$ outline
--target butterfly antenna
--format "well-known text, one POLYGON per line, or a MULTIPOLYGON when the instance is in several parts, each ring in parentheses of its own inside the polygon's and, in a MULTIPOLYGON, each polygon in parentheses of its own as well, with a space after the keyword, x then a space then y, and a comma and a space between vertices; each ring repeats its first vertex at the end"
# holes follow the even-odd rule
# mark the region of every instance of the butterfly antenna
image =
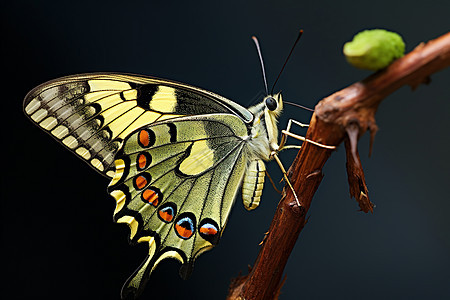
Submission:
POLYGON ((298 36, 291 49, 289 54, 286 59, 284 64, 283 65, 281 70, 273 85, 271 90, 271 94, 273 94, 273 92, 274 88, 280 77, 287 63, 290 58, 293 51, 301 37, 303 33, 303 30, 300 30, 298 36))
POLYGON ((286 101, 283 101, 284 104, 286 104, 294 106, 310 111, 314 112, 315 110, 301 105, 294 103, 286 101))
POLYGON ((265 68, 264 64, 260 47, 258 40, 255 36, 252 36, 252 40, 253 40, 256 46, 259 57, 260 62, 262 70, 263 78, 265 87, 266 95, 268 95, 268 88, 266 76, 265 72, 265 68))

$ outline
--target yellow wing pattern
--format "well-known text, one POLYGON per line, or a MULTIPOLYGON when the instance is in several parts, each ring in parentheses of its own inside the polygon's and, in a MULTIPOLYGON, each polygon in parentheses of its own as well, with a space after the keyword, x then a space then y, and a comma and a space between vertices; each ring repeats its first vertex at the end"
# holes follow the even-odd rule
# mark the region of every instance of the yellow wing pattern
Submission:
POLYGON ((253 117, 246 109, 227 99, 205 90, 172 81, 138 75, 98 73, 70 76, 47 82, 30 91, 24 101, 24 110, 26 115, 70 150, 75 153, 97 171, 106 176, 113 177, 115 171, 114 164, 114 157, 121 147, 124 139, 136 129, 154 122, 186 115, 196 115, 208 113, 230 113, 237 116, 246 122, 250 122, 253 117))

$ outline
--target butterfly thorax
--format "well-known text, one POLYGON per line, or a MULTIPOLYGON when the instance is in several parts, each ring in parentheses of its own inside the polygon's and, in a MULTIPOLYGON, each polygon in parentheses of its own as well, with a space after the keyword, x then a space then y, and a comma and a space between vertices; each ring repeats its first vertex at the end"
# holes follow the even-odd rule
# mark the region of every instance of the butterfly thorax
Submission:
POLYGON ((280 93, 279 94, 266 96, 262 102, 249 108, 249 111, 255 116, 251 128, 251 136, 246 148, 249 156, 253 159, 262 159, 266 161, 271 160, 271 153, 279 150, 278 141, 278 132, 277 119, 281 113, 283 105, 282 104, 282 97, 280 93))

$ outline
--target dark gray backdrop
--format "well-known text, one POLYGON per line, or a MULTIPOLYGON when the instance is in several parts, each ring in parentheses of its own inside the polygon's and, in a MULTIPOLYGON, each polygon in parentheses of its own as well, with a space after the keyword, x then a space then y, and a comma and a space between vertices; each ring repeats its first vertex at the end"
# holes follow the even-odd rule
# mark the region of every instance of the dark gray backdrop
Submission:
MULTIPOLYGON (((28 90, 45 81, 65 75, 95 71, 116 71, 146 74, 180 81, 208 89, 248 106, 263 88, 257 55, 250 36, 259 36, 267 69, 269 84, 273 83, 300 27, 306 31, 277 87, 283 90, 284 99, 312 107, 323 97, 369 75, 370 72, 353 69, 345 61, 341 53, 342 45, 358 31, 368 28, 386 28, 402 34, 409 52, 419 43, 439 36, 450 30, 450 1, 385 1, 367 3, 359 1, 223 1, 219 4, 211 1, 128 1, 19 1, 2 3, 1 11, 4 76, 2 83, 2 168, 1 172, 2 258, 2 293, 7 300, 40 297, 71 299, 118 299, 122 283, 144 258, 147 246, 129 247, 126 240, 128 229, 111 221, 114 204, 105 191, 108 182, 27 120, 22 112, 22 101, 28 90)), ((430 86, 421 86, 413 93, 407 86, 388 97, 379 108, 377 119, 380 129, 376 137, 373 156, 367 159, 369 137, 362 138, 360 150, 372 201, 377 205, 374 214, 359 213, 357 203, 349 197, 345 169, 345 153, 341 146, 324 168, 325 177, 313 201, 309 222, 301 234, 286 269, 287 279, 280 299, 444 299, 450 296, 450 203, 448 194, 450 162, 448 157, 450 120, 450 69, 433 76, 430 86)), ((268 228, 279 198, 269 183, 265 189, 261 207, 250 214, 244 210, 239 196, 219 246, 199 258, 189 281, 179 279, 177 261, 164 261, 154 272, 142 299, 225 299, 230 280, 254 262, 264 233, 268 228)), ((289 117, 308 122, 309 112, 290 108, 279 123, 284 128, 289 117)), ((287 151, 280 156, 288 166, 295 153, 287 151)), ((269 170, 275 179, 282 175, 272 162, 269 170)))

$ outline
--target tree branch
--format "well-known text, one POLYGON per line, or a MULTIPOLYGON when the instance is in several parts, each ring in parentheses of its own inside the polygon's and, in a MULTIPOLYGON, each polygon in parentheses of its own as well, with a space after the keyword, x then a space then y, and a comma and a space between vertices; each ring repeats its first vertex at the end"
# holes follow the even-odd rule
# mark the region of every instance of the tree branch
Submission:
MULTIPOLYGON (((375 113, 381 101, 387 96, 404 85, 409 85, 414 89, 422 83, 428 83, 430 75, 450 66, 450 32, 425 44, 421 44, 408 54, 392 63, 389 67, 370 76, 321 100, 315 108, 306 137, 311 140, 328 145, 338 145, 345 140, 347 155, 347 169, 351 196, 356 197, 362 211, 372 211, 373 205, 369 200, 363 172, 357 149, 357 140, 369 129, 371 133, 371 145, 376 131, 375 113)), ((238 278, 231 284, 228 299, 276 299, 282 284, 281 280, 285 265, 299 235, 307 221, 306 216, 313 197, 323 177, 322 168, 333 151, 307 143, 304 143, 288 172, 290 180, 302 206, 298 207, 291 191, 287 188, 278 206, 267 235, 253 268, 247 276, 238 278)))

